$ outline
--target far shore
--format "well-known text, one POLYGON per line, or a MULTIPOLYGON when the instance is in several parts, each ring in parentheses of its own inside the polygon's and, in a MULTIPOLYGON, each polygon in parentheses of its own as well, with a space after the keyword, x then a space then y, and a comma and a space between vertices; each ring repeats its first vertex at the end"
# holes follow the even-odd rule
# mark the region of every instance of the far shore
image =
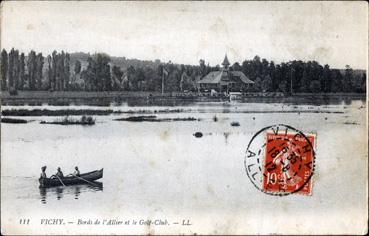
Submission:
MULTIPOLYGON (((45 109, 34 109, 30 110, 26 109, 6 109, 1 111, 1 115, 5 117, 8 116, 44 116, 74 116, 87 115, 91 116, 93 115, 97 116, 108 115, 131 114, 156 114, 177 113, 181 113, 190 112, 187 110, 178 109, 170 110, 142 110, 132 111, 134 110, 126 111, 114 111, 110 109, 106 110, 82 109, 75 110, 73 109, 51 110, 45 109)), ((338 111, 322 110, 318 109, 310 110, 295 109, 293 110, 270 110, 260 111, 256 110, 242 111, 232 111, 235 113, 255 114, 260 113, 298 113, 315 113, 338 114, 343 114, 343 111, 338 111)), ((130 119, 125 121, 131 121, 130 119)), ((119 120, 124 120, 123 118, 119 120)))
MULTIPOLYGON (((154 92, 116 91, 102 92, 68 91, 55 91, 51 92, 47 91, 18 91, 18 95, 11 95, 6 91, 1 91, 0 97, 2 105, 13 105, 47 103, 50 105, 67 105, 70 103, 77 102, 82 103, 85 101, 88 103, 94 100, 107 104, 114 101, 122 101, 138 99, 155 100, 168 100, 199 101, 218 101, 229 100, 229 97, 221 96, 214 97, 207 95, 194 92, 180 93, 182 92, 174 92, 161 94, 160 92, 154 92)), ((299 93, 291 95, 279 93, 248 92, 243 94, 243 99, 274 98, 278 99, 280 98, 289 101, 293 101, 295 98, 298 99, 365 99, 366 94, 362 93, 299 93)))

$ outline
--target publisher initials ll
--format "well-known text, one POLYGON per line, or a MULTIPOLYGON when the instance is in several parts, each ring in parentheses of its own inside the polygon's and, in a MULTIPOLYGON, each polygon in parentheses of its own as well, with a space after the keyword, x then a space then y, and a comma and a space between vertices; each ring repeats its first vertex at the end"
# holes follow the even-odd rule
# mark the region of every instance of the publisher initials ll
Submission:
POLYGON ((188 219, 186 220, 182 220, 182 225, 187 226, 188 226, 192 225, 188 219))

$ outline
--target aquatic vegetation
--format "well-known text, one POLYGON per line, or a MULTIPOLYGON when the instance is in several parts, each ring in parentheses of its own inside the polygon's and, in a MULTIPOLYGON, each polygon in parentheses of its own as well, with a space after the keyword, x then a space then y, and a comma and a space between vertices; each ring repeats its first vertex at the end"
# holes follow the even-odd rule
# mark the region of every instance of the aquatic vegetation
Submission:
POLYGON ((351 125, 359 125, 357 122, 353 122, 347 121, 342 124, 351 125))
POLYGON ((7 118, 1 118, 1 123, 27 123, 28 121, 23 119, 7 118))
POLYGON ((5 116, 59 116, 80 115, 109 115, 113 113, 114 113, 114 111, 109 109, 107 110, 102 110, 80 109, 76 110, 72 109, 51 110, 47 109, 34 109, 30 110, 26 109, 10 109, 8 110, 2 110, 2 115, 5 116))
POLYGON ((240 123, 235 121, 236 122, 231 122, 231 126, 235 126, 236 127, 240 126, 240 123))
POLYGON ((201 119, 197 119, 193 117, 179 118, 157 118, 157 116, 132 116, 127 118, 123 118, 113 119, 116 121, 122 121, 141 122, 163 122, 180 121, 198 121, 201 119))
POLYGON ((93 119, 93 117, 84 115, 79 119, 75 119, 67 116, 60 120, 61 119, 59 119, 55 121, 49 122, 45 121, 41 121, 40 124, 50 124, 67 125, 94 125, 95 123, 95 119, 93 119))

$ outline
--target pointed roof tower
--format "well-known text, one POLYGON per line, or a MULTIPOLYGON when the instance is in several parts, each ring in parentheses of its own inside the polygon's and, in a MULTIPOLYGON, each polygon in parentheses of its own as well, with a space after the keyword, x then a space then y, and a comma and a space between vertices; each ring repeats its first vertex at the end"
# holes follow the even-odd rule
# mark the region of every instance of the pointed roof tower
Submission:
POLYGON ((227 57, 227 55, 225 55, 225 57, 222 63, 222 66, 223 64, 224 68, 228 68, 229 64, 230 65, 229 61, 227 57))

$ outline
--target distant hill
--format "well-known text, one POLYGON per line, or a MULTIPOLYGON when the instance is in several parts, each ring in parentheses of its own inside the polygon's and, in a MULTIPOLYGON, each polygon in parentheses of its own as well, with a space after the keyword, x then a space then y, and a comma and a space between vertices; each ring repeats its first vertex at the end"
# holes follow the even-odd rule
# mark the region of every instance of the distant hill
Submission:
MULTIPOLYGON (((110 56, 112 66, 113 65, 119 66, 122 70, 126 70, 129 66, 133 66, 135 68, 149 66, 147 67, 155 68, 162 63, 159 59, 155 60, 156 61, 149 60, 129 59, 125 57, 114 57, 110 56)), ((93 56, 93 54, 81 52, 76 52, 72 53, 68 53, 70 54, 70 67, 71 71, 73 71, 76 60, 79 60, 81 62, 82 70, 86 68, 88 64, 88 61, 87 63, 89 57, 93 56)), ((354 73, 354 75, 360 75, 360 76, 367 72, 363 69, 353 69, 354 73)), ((48 64, 46 58, 45 57, 43 70, 45 74, 48 66, 48 64)), ((343 76, 345 73, 345 69, 339 68, 330 68, 333 69, 338 69, 341 73, 343 76)), ((174 65, 178 66, 181 64, 175 64, 174 65)), ((199 66, 197 65, 189 65, 192 66, 199 66)), ((28 57, 26 55, 26 61, 28 57)), ((46 56, 48 55, 43 55, 46 56)), ((243 62, 238 62, 241 63, 243 62)))
MULTIPOLYGON (((112 66, 113 65, 120 66, 122 70, 126 70, 129 66, 132 66, 136 68, 139 67, 143 67, 147 66, 152 67, 156 67, 161 63, 160 60, 150 61, 152 60, 127 59, 129 58, 123 57, 112 57, 110 56, 112 66)), ((73 68, 76 60, 80 61, 82 65, 82 69, 83 69, 88 66, 87 65, 87 61, 90 56, 93 56, 93 54, 80 52, 76 52, 74 53, 70 53, 70 63, 72 70, 73 68)))
MULTIPOLYGON (((112 66, 113 65, 120 66, 122 70, 126 70, 129 66, 132 66, 136 68, 139 67, 143 67, 148 66, 152 68, 155 68, 162 62, 158 59, 154 61, 149 60, 129 59, 125 57, 114 57, 110 56, 112 66)), ((80 61, 82 65, 82 69, 86 68, 88 63, 87 64, 88 57, 93 56, 93 54, 81 52, 73 52, 75 53, 70 53, 70 60, 71 70, 72 68, 73 70, 76 59, 80 61)), ((355 75, 361 75, 363 74, 367 71, 363 69, 355 69, 353 70, 355 75)), ((345 73, 345 69, 339 68, 335 68, 340 71, 343 76, 345 73)), ((174 65, 178 65, 180 64, 176 64, 174 65)), ((193 66, 195 65, 190 65, 193 66)))

